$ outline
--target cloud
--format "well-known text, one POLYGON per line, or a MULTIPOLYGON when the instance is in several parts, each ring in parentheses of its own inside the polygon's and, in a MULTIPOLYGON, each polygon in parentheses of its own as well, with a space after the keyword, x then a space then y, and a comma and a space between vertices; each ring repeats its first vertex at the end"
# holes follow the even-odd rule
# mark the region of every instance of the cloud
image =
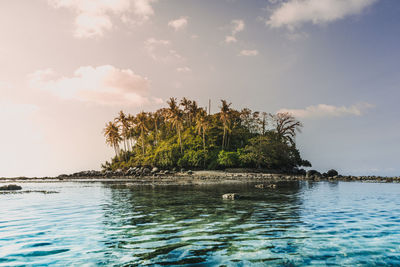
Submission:
POLYGON ((225 42, 228 43, 233 43, 237 42, 237 41, 236 37, 232 36, 226 36, 225 38, 225 42))
POLYGON ((336 20, 342 19, 347 16, 361 13, 366 8, 379 0, 289 0, 291 1, 284 2, 277 8, 273 11, 266 24, 273 28, 277 28, 286 26, 287 28, 292 29, 296 28, 304 23, 311 22, 314 24, 320 24, 332 22, 336 20))
POLYGON ((171 49, 171 42, 168 40, 163 40, 152 38, 148 38, 144 43, 144 47, 147 52, 151 58, 155 61, 159 61, 165 63, 170 62, 175 60, 182 61, 186 59, 176 51, 177 50, 171 49))
POLYGON ((309 106, 304 109, 282 109, 277 112, 286 112, 290 113, 296 117, 301 118, 312 118, 331 117, 354 116, 360 116, 364 114, 367 110, 373 108, 374 105, 367 103, 357 103, 359 104, 352 105, 348 107, 344 106, 337 106, 322 104, 317 105, 309 106))
POLYGON ((188 17, 185 17, 183 16, 177 19, 173 20, 172 20, 168 22, 168 26, 173 28, 176 32, 177 31, 184 29, 188 24, 188 17))
POLYGON ((237 42, 236 36, 237 34, 245 29, 245 24, 243 20, 232 20, 231 23, 231 35, 226 36, 225 38, 225 42, 228 43, 232 43, 237 42))
POLYGON ((28 81, 31 88, 46 90, 63 99, 69 99, 96 104, 113 106, 118 105, 141 105, 150 104, 154 102, 160 102, 160 100, 155 98, 149 97, 149 93, 150 81, 146 78, 136 74, 130 69, 119 69, 110 65, 97 66, 99 67, 86 66, 78 68, 74 73, 72 77, 61 77, 51 69, 39 70, 33 73, 28 76, 28 81))
POLYGON ((241 56, 257 56, 259 54, 258 50, 243 50, 238 54, 241 56))
POLYGON ((96 1, 90 0, 48 0, 48 4, 55 8, 66 8, 72 10, 76 13, 75 24, 75 37, 80 38, 87 38, 103 36, 105 31, 110 31, 113 27, 112 16, 119 16, 124 23, 135 21, 137 23, 142 23, 150 18, 150 16, 154 15, 154 11, 151 5, 156 0, 100 0, 96 1))
POLYGON ((190 73, 192 71, 191 68, 190 68, 186 66, 184 67, 178 67, 176 70, 177 72, 182 73, 190 73))

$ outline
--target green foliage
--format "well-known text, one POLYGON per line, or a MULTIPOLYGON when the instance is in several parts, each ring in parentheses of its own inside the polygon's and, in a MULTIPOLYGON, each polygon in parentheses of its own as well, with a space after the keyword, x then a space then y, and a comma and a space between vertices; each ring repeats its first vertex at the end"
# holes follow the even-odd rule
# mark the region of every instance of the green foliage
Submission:
POLYGON ((302 125, 292 115, 285 113, 280 113, 273 115, 262 112, 254 112, 247 108, 240 111, 231 108, 231 104, 224 100, 221 101, 220 112, 213 114, 207 114, 206 110, 198 107, 196 102, 185 98, 180 101, 171 97, 168 102, 168 108, 160 109, 154 112, 141 112, 135 116, 125 114, 121 111, 113 122, 107 123, 104 132, 107 144, 114 148, 116 156, 101 166, 105 170, 125 169, 136 166, 155 166, 163 169, 182 168, 200 169, 204 168, 211 169, 239 167, 262 168, 291 171, 300 166, 311 166, 310 162, 301 159, 300 154, 295 145, 295 135, 302 125))
POLYGON ((162 141, 159 145, 155 150, 154 155, 154 160, 153 165, 158 167, 167 169, 170 168, 177 166, 180 156, 180 146, 177 144, 166 141, 162 141))
POLYGON ((237 152, 230 152, 222 150, 221 150, 218 155, 218 157, 217 161, 220 166, 225 167, 235 167, 239 166, 239 157, 237 152))
POLYGON ((184 155, 178 160, 178 164, 176 164, 180 167, 191 168, 203 168, 205 165, 206 157, 206 153, 202 150, 187 150, 189 151, 185 151, 184 155))

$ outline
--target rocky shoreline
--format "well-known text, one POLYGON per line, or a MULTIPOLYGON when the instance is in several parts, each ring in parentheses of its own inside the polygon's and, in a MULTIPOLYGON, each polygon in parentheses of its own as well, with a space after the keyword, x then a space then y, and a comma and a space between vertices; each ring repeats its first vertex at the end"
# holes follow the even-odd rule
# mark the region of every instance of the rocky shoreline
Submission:
POLYGON ((28 177, 0 178, 0 182, 4 183, 9 182, 103 182, 125 182, 133 184, 148 185, 170 185, 210 184, 233 183, 256 182, 266 182, 273 183, 281 181, 354 181, 364 182, 399 183, 400 177, 361 176, 346 176, 340 175, 334 172, 322 174, 316 171, 309 171, 305 173, 290 174, 276 173, 253 172, 249 171, 200 171, 182 170, 178 171, 143 168, 131 168, 126 171, 121 170, 104 172, 96 171, 83 171, 67 175, 63 174, 56 177, 28 177))

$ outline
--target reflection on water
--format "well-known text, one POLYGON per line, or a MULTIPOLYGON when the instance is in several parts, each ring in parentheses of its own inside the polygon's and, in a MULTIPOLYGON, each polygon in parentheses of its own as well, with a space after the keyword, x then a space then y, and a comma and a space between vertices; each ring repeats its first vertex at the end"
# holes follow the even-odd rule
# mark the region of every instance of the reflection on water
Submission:
POLYGON ((400 184, 327 183, 292 182, 279 184, 277 189, 255 189, 254 184, 234 185, 175 187, 128 187, 123 185, 94 183, 26 184, 25 189, 59 190, 59 194, 46 195, 37 193, 0 195, 0 266, 33 265, 94 265, 120 266, 139 265, 193 265, 206 266, 210 265, 243 266, 287 265, 291 266, 306 265, 400 265, 400 184), (234 201, 222 200, 221 195, 229 192, 239 193, 244 198, 234 201))

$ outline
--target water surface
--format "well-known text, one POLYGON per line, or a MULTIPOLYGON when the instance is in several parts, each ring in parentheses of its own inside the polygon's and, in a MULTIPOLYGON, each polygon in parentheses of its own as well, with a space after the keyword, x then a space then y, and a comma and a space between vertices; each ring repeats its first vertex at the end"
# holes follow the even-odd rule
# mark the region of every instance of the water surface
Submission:
POLYGON ((0 266, 19 266, 23 265, 44 266, 120 266, 153 265, 248 266, 283 265, 287 266, 356 265, 400 265, 400 184, 388 184, 347 182, 328 183, 295 182, 278 184, 277 189, 255 189, 254 184, 236 185, 169 187, 129 187, 122 185, 106 183, 60 183, 22 184, 24 190, 47 190, 60 192, 56 194, 31 193, 19 194, 0 194, 0 266), (239 193, 244 199, 232 201, 222 200, 221 194, 231 192, 239 193))

